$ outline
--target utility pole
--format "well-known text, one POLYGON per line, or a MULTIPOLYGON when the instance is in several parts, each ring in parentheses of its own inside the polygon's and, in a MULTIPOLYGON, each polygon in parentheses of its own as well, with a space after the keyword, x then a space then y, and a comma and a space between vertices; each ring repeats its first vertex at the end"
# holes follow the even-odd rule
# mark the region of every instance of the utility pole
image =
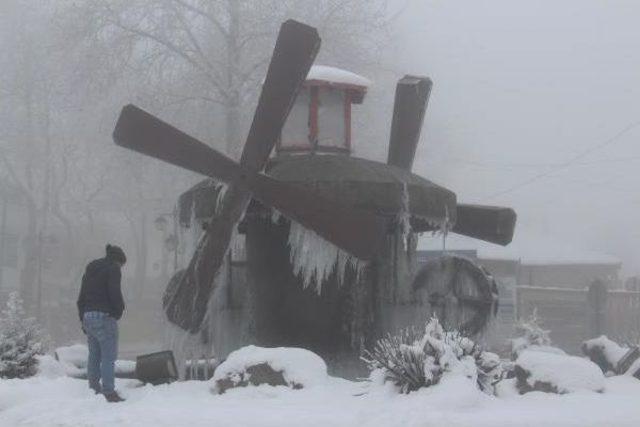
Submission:
POLYGON ((37 277, 36 300, 36 316, 38 321, 42 322, 42 254, 43 252, 42 247, 43 245, 42 230, 40 230, 37 235, 37 277))
POLYGON ((5 264, 6 258, 5 251, 6 229, 7 203, 7 197, 3 193, 2 198, 2 216, 0 220, 0 290, 3 286, 3 269, 5 264))

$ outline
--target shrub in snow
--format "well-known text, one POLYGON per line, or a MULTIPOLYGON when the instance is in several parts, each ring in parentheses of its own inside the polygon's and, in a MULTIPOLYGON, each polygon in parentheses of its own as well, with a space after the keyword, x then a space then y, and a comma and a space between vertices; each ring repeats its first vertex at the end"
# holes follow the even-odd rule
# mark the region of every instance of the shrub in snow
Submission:
POLYGON ((604 376, 601 370, 591 361, 578 357, 538 351, 526 350, 520 353, 515 365, 516 385, 521 394, 533 391, 538 391, 563 394, 579 390, 587 390, 599 392, 604 391, 604 376))
POLYGON ((517 338, 511 339, 511 354, 512 360, 516 360, 521 352, 525 350, 534 350, 544 352, 559 354, 566 354, 561 349, 551 346, 551 340, 549 336, 550 331, 542 328, 537 315, 537 310, 534 309, 533 313, 528 319, 518 322, 515 327, 517 338))
POLYGON ((495 387, 503 377, 505 372, 502 362, 497 354, 486 351, 481 351, 475 359, 478 372, 477 379, 478 385, 481 390, 489 394, 495 394, 495 387))
POLYGON ((27 318, 23 307, 23 303, 17 292, 10 294, 6 307, 0 314, 0 378, 24 378, 36 374, 38 362, 36 356, 44 353, 46 347, 44 335, 33 318, 27 318))
POLYGON ((324 382, 327 378, 327 367, 322 358, 310 351, 298 348, 266 348, 254 346, 247 346, 233 352, 216 369, 212 379, 213 385, 212 389, 214 393, 220 394, 231 388, 265 384, 274 386, 281 385, 296 389, 307 388, 324 382))
POLYGON ((437 384, 446 372, 458 373, 474 380, 483 391, 493 394, 493 386, 502 378, 502 367, 498 355, 484 351, 476 344, 456 331, 445 331, 436 317, 427 322, 425 330, 420 332, 415 328, 406 329, 394 336, 389 336, 378 341, 371 351, 365 351, 362 358, 371 370, 373 376, 382 372, 384 379, 396 385, 402 393, 408 393, 417 389, 437 384))

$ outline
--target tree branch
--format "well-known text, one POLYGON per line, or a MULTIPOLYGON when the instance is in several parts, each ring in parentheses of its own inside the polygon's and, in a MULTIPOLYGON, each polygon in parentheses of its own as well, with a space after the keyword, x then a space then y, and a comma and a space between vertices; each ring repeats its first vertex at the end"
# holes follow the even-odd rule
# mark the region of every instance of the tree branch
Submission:
POLYGON ((194 13, 203 17, 213 24, 216 28, 224 37, 228 37, 229 33, 216 18, 215 16, 210 14, 203 10, 194 6, 186 1, 182 0, 172 0, 176 3, 180 5, 190 11, 194 13))

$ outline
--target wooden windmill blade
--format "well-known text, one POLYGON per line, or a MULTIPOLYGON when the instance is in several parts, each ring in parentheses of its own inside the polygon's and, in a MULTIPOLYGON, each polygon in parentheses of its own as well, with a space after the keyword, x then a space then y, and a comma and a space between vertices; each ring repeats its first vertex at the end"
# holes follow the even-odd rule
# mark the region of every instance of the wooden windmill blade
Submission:
POLYGON ((122 110, 113 133, 114 142, 118 145, 191 171, 214 178, 219 181, 230 183, 238 180, 242 171, 234 161, 205 144, 134 105, 130 104, 122 108, 122 110))
MULTIPOLYGON (((256 172, 263 170, 298 93, 318 52, 321 42, 316 29, 292 20, 282 23, 267 72, 249 133, 242 152, 241 163, 247 170, 256 172)), ((175 291, 168 288, 163 300, 166 313, 171 320, 182 327, 193 332, 199 329, 206 312, 206 306, 212 292, 215 276, 222 265, 229 246, 233 228, 242 215, 252 196, 247 190, 233 181, 220 201, 220 209, 215 222, 210 224, 175 291)))
MULTIPOLYGON (((139 114, 147 122, 138 124, 139 130, 132 129, 136 120, 128 121, 126 114, 136 113, 131 108, 122 112, 114 137, 117 143, 143 153, 191 170, 221 179, 230 185, 221 202, 220 220, 211 225, 200 242, 194 256, 186 270, 168 287, 163 299, 166 312, 171 322, 193 332, 198 330, 206 312, 206 306, 212 291, 215 276, 221 266, 228 247, 233 227, 240 217, 250 198, 247 190, 237 185, 244 170, 229 159, 183 133, 170 128, 159 120, 139 114), (120 125, 120 121, 128 125, 120 125)), ((242 155, 242 164, 250 172, 262 171, 299 90, 318 52, 320 40, 316 29, 289 19, 281 26, 247 142, 242 155)))
POLYGON ((392 122, 388 151, 387 164, 399 167, 406 170, 411 171, 417 147, 432 86, 432 81, 427 77, 420 77, 407 75, 398 81, 396 89, 392 122))
POLYGON ((280 211, 287 217, 314 231, 322 237, 351 254, 363 260, 371 259, 376 249, 375 245, 379 231, 384 228, 384 221, 371 212, 358 210, 338 204, 320 195, 292 184, 279 181, 246 168, 203 143, 133 105, 124 107, 113 138, 120 145, 229 184, 230 188, 223 198, 221 212, 217 216, 216 221, 228 221, 231 227, 235 224, 244 210, 243 200, 253 196, 264 204, 275 208, 280 211))
POLYGON ((314 28, 288 20, 281 29, 245 147, 239 164, 192 137, 134 106, 127 106, 123 110, 114 133, 116 143, 125 147, 227 183, 229 187, 222 198, 215 220, 210 224, 186 270, 173 279, 163 298, 165 310, 170 320, 184 329, 196 332, 202 323, 213 287, 215 277, 222 264, 229 245, 233 228, 240 218, 251 197, 277 209, 330 242, 361 259, 370 259, 374 254, 384 226, 383 220, 371 213, 355 211, 289 184, 279 182, 257 172, 263 169, 298 92, 317 53, 320 41, 314 28))
MULTIPOLYGON (((412 167, 433 82, 428 77, 418 77, 408 75, 399 80, 396 90, 387 163, 410 171, 412 167)), ((502 245, 510 244, 513 234, 516 217, 515 212, 509 208, 475 205, 459 204, 456 209, 456 213, 450 212, 450 219, 454 224, 452 232, 502 245)), ((421 231, 433 229, 430 223, 419 217, 414 216, 411 221, 415 231, 421 231)))
POLYGON ((451 231, 455 233, 501 245, 507 245, 512 241, 516 220, 516 214, 514 210, 510 208, 503 207, 479 205, 459 204, 457 207, 457 219, 451 231))
POLYGON ((262 171, 276 142, 280 135, 285 122, 300 89, 305 80, 319 50, 321 41, 316 29, 293 20, 288 20, 282 25, 262 89, 248 136, 244 146, 240 162, 244 166, 256 171, 262 171))

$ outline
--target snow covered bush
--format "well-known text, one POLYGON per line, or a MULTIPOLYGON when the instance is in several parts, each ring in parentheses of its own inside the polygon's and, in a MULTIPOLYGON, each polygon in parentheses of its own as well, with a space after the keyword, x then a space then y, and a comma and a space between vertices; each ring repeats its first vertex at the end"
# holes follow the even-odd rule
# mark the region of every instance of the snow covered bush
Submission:
POLYGON ((217 367, 211 380, 213 384, 212 391, 217 394, 221 394, 231 388, 265 384, 276 386, 280 385, 296 389, 306 388, 323 383, 327 380, 327 366, 321 357, 310 351, 304 349, 283 347, 277 348, 264 348, 251 345, 242 348, 231 353, 224 362, 217 367))
POLYGON ((517 359, 520 353, 526 349, 559 354, 566 354, 562 350, 551 345, 551 340, 549 336, 550 331, 544 329, 540 326, 540 322, 537 315, 537 310, 534 309, 532 314, 528 319, 519 321, 515 327, 517 338, 511 339, 511 354, 512 360, 517 359))
POLYGON ((409 328, 402 331, 397 335, 380 339, 371 351, 365 351, 362 358, 374 375, 382 372, 385 382, 393 382, 403 394, 437 384, 446 372, 461 374, 476 381, 480 389, 488 393, 493 393, 493 387, 502 377, 502 368, 499 357, 492 353, 483 351, 475 342, 455 331, 445 331, 436 317, 427 322, 424 332, 414 328, 409 328))
POLYGON ((36 374, 38 361, 36 356, 44 354, 46 347, 46 340, 41 330, 33 318, 27 318, 23 307, 23 303, 17 292, 10 294, 6 307, 0 314, 0 378, 25 378, 36 374))

